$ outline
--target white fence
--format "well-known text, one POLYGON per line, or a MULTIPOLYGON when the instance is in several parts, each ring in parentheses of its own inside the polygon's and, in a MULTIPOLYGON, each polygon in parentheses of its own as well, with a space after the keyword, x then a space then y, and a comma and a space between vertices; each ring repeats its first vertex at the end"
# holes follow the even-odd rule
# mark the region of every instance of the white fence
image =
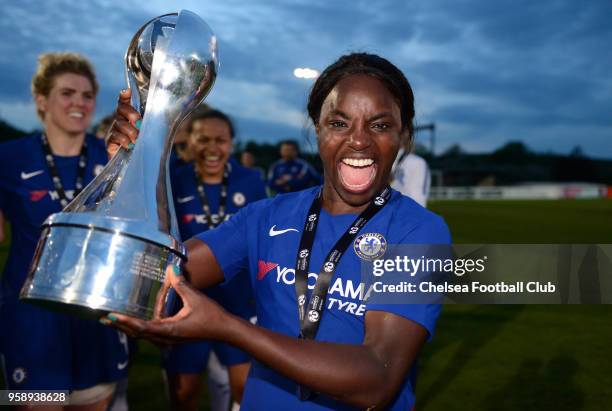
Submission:
POLYGON ((514 186, 483 186, 461 187, 448 187, 440 186, 431 188, 429 198, 432 200, 466 200, 470 199, 479 200, 492 200, 507 199, 511 200, 546 199, 567 199, 571 198, 584 199, 604 198, 608 196, 608 186, 597 184, 578 183, 572 184, 567 184, 534 184, 514 186))

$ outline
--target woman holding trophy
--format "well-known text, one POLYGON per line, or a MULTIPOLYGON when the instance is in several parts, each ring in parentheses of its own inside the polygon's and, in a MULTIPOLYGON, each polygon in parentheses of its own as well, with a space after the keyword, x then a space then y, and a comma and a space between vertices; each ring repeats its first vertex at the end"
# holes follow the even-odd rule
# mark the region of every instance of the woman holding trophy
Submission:
MULTIPOLYGON (((229 117, 221 111, 211 109, 198 110, 188 118, 186 144, 193 161, 172 172, 172 189, 181 238, 187 240, 199 233, 216 227, 247 204, 266 197, 265 184, 258 172, 245 168, 230 160, 234 137, 234 126, 229 117)), ((201 375, 206 366, 212 348, 223 367, 227 367, 232 398, 239 403, 249 367, 249 355, 227 344, 207 341, 189 343, 170 348, 164 352, 164 366, 170 390, 171 400, 176 410, 197 410, 200 395, 201 375)), ((247 320, 255 316, 255 312, 250 282, 245 274, 225 284, 206 290, 206 294, 236 315, 247 320)), ((229 404, 222 398, 217 398, 218 406, 213 408, 226 410, 229 404)), ((215 397, 212 392, 208 397, 215 397)))
POLYGON ((124 377, 127 371, 127 339, 124 334, 104 327, 92 320, 86 320, 42 309, 18 300, 19 292, 24 282, 41 230, 40 226, 49 215, 60 211, 102 168, 108 159, 103 142, 85 133, 92 120, 98 86, 92 66, 84 57, 74 53, 49 53, 40 56, 37 70, 32 80, 32 90, 38 115, 43 125, 43 132, 0 145, 0 210, 11 225, 12 236, 10 252, 0 282, 0 323, 3 331, 0 340, 0 358, 5 374, 5 382, 9 389, 32 390, 69 390, 71 409, 104 410, 112 395, 116 381, 124 377))
MULTIPOLYGON (((187 241, 188 260, 182 273, 169 270, 167 278, 183 301, 183 308, 173 317, 144 321, 118 314, 109 314, 106 322, 135 335, 167 343, 209 339, 231 343, 254 357, 240 408, 246 410, 309 410, 366 408, 375 409, 410 410, 414 407, 414 366, 421 347, 432 335, 440 309, 439 305, 375 304, 365 301, 361 288, 360 263, 379 257, 383 247, 364 247, 369 244, 437 244, 451 242, 448 228, 442 219, 387 186, 392 165, 402 140, 413 135, 414 100, 411 87, 401 71, 388 61, 376 55, 357 53, 344 56, 324 70, 315 83, 309 97, 308 112, 317 133, 317 141, 325 172, 323 185, 248 205, 224 223, 187 241), (254 325, 228 312, 198 290, 247 274, 255 295, 258 325, 254 325)), ((117 109, 123 127, 115 127, 110 149, 115 150, 135 139, 137 131, 133 126, 140 116, 122 98, 117 109)))

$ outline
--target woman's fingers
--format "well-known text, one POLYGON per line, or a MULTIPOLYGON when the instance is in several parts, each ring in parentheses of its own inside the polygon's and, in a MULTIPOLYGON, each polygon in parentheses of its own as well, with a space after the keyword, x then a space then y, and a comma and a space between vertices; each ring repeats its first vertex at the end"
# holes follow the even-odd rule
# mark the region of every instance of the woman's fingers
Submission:
POLYGON ((136 125, 136 123, 141 117, 138 111, 132 107, 131 102, 132 90, 128 88, 120 91, 116 112, 118 117, 123 117, 131 123, 131 124, 136 125))
POLYGON ((146 338, 160 344, 165 345, 196 339, 201 339, 210 337, 208 331, 210 319, 214 319, 213 330, 219 327, 222 322, 220 308, 211 300, 186 281, 175 264, 168 266, 166 273, 166 280, 159 297, 155 311, 155 319, 147 321, 114 312, 101 320, 105 324, 115 327, 129 335, 138 338, 146 338), (183 301, 183 308, 177 313, 171 317, 161 318, 161 306, 165 299, 165 288, 171 286, 183 301))
POLYGON ((157 293, 155 305, 153 309, 153 319, 159 319, 164 318, 172 314, 170 311, 172 305, 174 305, 174 300, 171 296, 171 288, 168 282, 164 282, 161 289, 157 293))
MULTIPOLYGON (((174 272, 169 274, 171 285, 183 302, 183 306, 191 311, 197 306, 198 302, 200 302, 202 298, 206 299, 203 293, 202 293, 191 285, 182 275, 174 272)), ((180 317, 184 315, 184 310, 181 310, 176 317, 180 317)))
POLYGON ((112 129, 107 135, 106 146, 107 154, 109 155, 109 159, 113 157, 118 151, 121 146, 121 144, 111 142, 112 134, 112 129))
POLYGON ((131 317, 116 313, 110 313, 105 317, 104 317, 99 321, 106 325, 110 325, 122 331, 128 335, 137 338, 144 337, 145 332, 148 326, 146 322, 137 318, 131 317))
POLYGON ((112 129, 109 139, 108 145, 109 149, 113 149, 116 151, 120 146, 128 150, 130 149, 130 144, 133 144, 129 137, 117 131, 113 130, 112 129))
POLYGON ((139 124, 141 116, 130 104, 131 94, 131 89, 127 89, 120 92, 116 110, 115 119, 107 135, 106 140, 107 152, 111 158, 116 154, 121 146, 129 150, 131 144, 135 143, 138 135, 139 124))
POLYGON ((117 119, 113 125, 113 132, 119 137, 128 137, 128 142, 135 143, 138 135, 138 129, 134 127, 131 123, 123 119, 117 119))
POLYGON ((168 279, 171 286, 175 289, 178 294, 183 300, 187 297, 191 287, 186 281, 184 277, 181 272, 179 267, 175 265, 170 265, 166 271, 166 279, 168 279))
POLYGON ((170 344, 178 342, 183 339, 175 335, 175 329, 173 321, 164 322, 157 320, 147 321, 117 313, 110 313, 100 321, 105 324, 112 326, 135 338, 144 338, 166 344, 170 344))
POLYGON ((137 130, 137 126, 138 122, 141 118, 139 112, 135 109, 128 103, 119 103, 116 110, 116 118, 124 120, 128 122, 133 127, 137 130))
POLYGON ((120 103, 124 103, 129 104, 131 100, 132 90, 129 88, 120 90, 118 102, 120 103))

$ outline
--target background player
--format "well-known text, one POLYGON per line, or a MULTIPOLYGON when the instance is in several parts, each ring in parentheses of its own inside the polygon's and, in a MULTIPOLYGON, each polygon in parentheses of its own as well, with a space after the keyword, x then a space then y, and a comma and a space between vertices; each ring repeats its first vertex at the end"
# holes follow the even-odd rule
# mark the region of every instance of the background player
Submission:
POLYGON ((297 191, 320 184, 321 180, 320 176, 309 163, 299 157, 299 148, 297 142, 293 140, 285 140, 279 144, 279 152, 282 158, 270 166, 268 177, 268 183, 270 188, 277 193, 285 193, 297 191))
MULTIPOLYGON (((181 237, 186 240, 201 232, 217 226, 250 202, 265 198, 265 184, 258 172, 229 161, 233 147, 234 127, 229 117, 220 111, 210 109, 194 112, 186 126, 188 150, 194 162, 177 169, 172 175, 172 188, 181 237)), ((240 401, 248 370, 249 358, 246 354, 226 344, 209 342, 183 344, 169 350, 164 354, 164 363, 170 388, 172 402, 176 409, 187 410, 197 410, 201 381, 201 374, 205 368, 212 348, 222 364, 228 367, 230 387, 234 400, 240 401)), ((208 290, 207 294, 236 314, 248 319, 255 316, 254 304, 249 279, 245 277, 208 290)), ((209 390, 213 410, 227 410, 229 403, 215 394, 219 390, 209 390)))
POLYGON ((413 141, 411 137, 406 137, 399 152, 395 163, 392 170, 392 179, 391 187, 405 195, 411 198, 424 207, 426 207, 428 197, 431 183, 430 171, 427 163, 424 159, 413 152, 413 141))
POLYGON ((254 153, 245 149, 240 155, 240 161, 241 165, 247 168, 255 170, 260 174, 262 179, 265 179, 265 174, 264 170, 260 167, 256 165, 257 161, 254 153))
POLYGON ((4 143, 0 147, 0 208, 11 226, 12 236, 10 250, 0 283, 0 323, 3 329, 0 341, 0 355, 6 372, 5 381, 9 389, 40 390, 72 390, 70 403, 80 409, 104 409, 113 394, 115 382, 127 374, 127 340, 125 336, 109 329, 94 321, 80 319, 42 309, 19 301, 18 296, 41 232, 40 226, 51 213, 59 212, 103 167, 107 160, 103 142, 86 133, 92 118, 98 86, 93 69, 84 57, 71 53, 51 53, 40 55, 37 70, 32 80, 32 90, 38 115, 43 124, 44 132, 4 143))

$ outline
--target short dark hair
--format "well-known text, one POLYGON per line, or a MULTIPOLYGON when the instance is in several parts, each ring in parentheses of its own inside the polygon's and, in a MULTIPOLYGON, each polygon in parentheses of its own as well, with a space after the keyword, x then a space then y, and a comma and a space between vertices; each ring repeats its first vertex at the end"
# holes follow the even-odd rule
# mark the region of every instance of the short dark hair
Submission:
POLYGON ((316 126, 320 116, 322 104, 332 89, 339 81, 348 76, 358 74, 364 74, 376 78, 382 82, 392 94, 399 105, 403 130, 407 129, 411 138, 414 132, 413 121, 415 113, 413 92, 409 82, 401 71, 389 61, 375 54, 363 53, 353 53, 342 56, 335 62, 326 68, 317 79, 311 90, 307 107, 309 116, 316 126))
POLYGON ((296 140, 291 139, 288 139, 281 141, 278 145, 279 150, 283 145, 289 145, 294 147, 299 154, 299 150, 300 152, 299 146, 296 140))
POLYGON ((191 133, 194 122, 199 120, 214 119, 218 119, 225 122, 228 126, 230 133, 231 138, 233 139, 235 135, 235 129, 232 121, 228 115, 219 110, 209 108, 199 111, 194 112, 189 119, 188 132, 191 133))

